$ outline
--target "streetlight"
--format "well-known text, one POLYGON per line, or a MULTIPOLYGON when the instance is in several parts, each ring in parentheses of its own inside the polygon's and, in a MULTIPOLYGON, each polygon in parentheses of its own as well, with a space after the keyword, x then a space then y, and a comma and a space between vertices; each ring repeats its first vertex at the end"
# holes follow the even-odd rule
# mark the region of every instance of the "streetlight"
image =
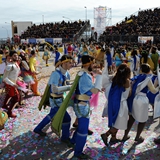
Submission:
MULTIPOLYGON (((86 24, 87 26, 87 8, 88 7, 84 6, 85 10, 85 12, 86 24)), ((87 29, 86 31, 86 42, 87 40, 87 29)))
POLYGON ((86 21, 87 21, 87 7, 85 6, 84 8, 86 9, 85 12, 86 21))
POLYGON ((42 15, 42 21, 44 25, 44 15, 42 15))
POLYGON ((67 17, 63 16, 62 17, 70 20, 71 22, 71 19, 67 17))
POLYGON ((2 26, 2 28, 4 28, 6 30, 7 34, 7 39, 9 37, 7 28, 6 28, 2 26))

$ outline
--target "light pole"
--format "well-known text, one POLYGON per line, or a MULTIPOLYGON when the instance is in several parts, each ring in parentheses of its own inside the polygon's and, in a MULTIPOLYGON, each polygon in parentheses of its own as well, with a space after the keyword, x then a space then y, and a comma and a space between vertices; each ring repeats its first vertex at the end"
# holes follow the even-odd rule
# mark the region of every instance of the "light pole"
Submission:
POLYGON ((63 16, 61 17, 64 18, 65 18, 70 20, 71 22, 71 19, 67 17, 63 16))
MULTIPOLYGON (((84 9, 85 7, 85 12, 86 24, 87 26, 87 7, 85 5, 84 9)), ((86 29, 86 42, 87 40, 87 27, 86 29)))
POLYGON ((2 26, 2 28, 4 28, 6 30, 7 34, 7 39, 9 37, 7 28, 6 28, 2 26))
POLYGON ((42 15, 42 22, 44 25, 44 15, 42 15))
POLYGON ((84 8, 86 9, 85 12, 85 16, 87 22, 87 8, 86 6, 84 8))

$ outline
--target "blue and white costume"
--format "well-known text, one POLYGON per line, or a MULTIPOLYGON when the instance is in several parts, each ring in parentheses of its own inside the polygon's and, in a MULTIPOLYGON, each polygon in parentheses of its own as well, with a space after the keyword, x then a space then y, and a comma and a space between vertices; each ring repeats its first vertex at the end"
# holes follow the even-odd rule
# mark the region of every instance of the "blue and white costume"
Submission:
POLYGON ((155 89, 151 80, 151 76, 149 74, 149 76, 145 74, 141 74, 139 75, 134 77, 133 80, 132 93, 130 97, 129 97, 127 102, 128 102, 129 111, 130 111, 134 119, 139 122, 143 123, 147 121, 148 119, 148 113, 149 101, 146 95, 148 88, 151 92, 156 93, 158 92, 158 88, 155 89))
POLYGON ((104 117, 108 117, 109 122, 108 126, 110 127, 114 127, 114 128, 123 130, 127 129, 128 118, 129 118, 128 114, 128 110, 127 99, 129 94, 130 88, 127 88, 115 86, 113 87, 111 83, 110 85, 105 88, 105 95, 107 100, 104 107, 103 114, 102 116, 104 117), (122 96, 119 96, 120 95, 122 96))
MULTIPOLYGON (((153 105, 155 100, 155 98, 158 94, 158 92, 155 94, 154 94, 150 91, 148 91, 147 94, 148 100, 149 98, 149 103, 153 105)), ((153 84, 156 82, 154 81, 158 81, 158 80, 156 75, 152 75, 151 78, 153 84)), ((158 84, 158 83, 157 82, 157 84, 158 84)))
MULTIPOLYGON (((50 106, 51 108, 50 112, 38 125, 34 130, 36 132, 42 131, 43 128, 51 121, 53 117, 57 112, 60 106, 63 101, 63 92, 69 90, 70 88, 70 86, 64 86, 65 81, 70 79, 69 71, 64 70, 61 66, 58 68, 53 72, 52 73, 48 83, 49 86, 50 84, 50 91, 51 95, 49 99, 50 106)), ((64 140, 69 139, 69 132, 71 119, 70 116, 66 110, 66 113, 65 113, 62 125, 62 135, 61 140, 64 140)))
POLYGON ((132 56, 130 60, 130 67, 131 71, 135 74, 133 75, 138 75, 140 70, 140 58, 136 55, 134 56, 132 56))
POLYGON ((113 88, 111 80, 113 77, 108 75, 107 63, 105 60, 105 67, 104 71, 102 75, 103 75, 102 85, 105 89, 105 96, 107 100, 106 101, 102 115, 102 117, 108 117, 109 122, 108 126, 111 127, 115 127, 113 128, 124 130, 127 128, 128 118, 129 118, 128 114, 128 110, 127 99, 129 94, 130 88, 127 88, 115 86, 113 88), (119 96, 120 95, 122 96, 119 96))
POLYGON ((76 115, 78 119, 78 125, 77 129, 74 134, 71 140, 71 143, 75 144, 74 155, 77 156, 81 155, 83 150, 84 145, 85 145, 88 133, 89 122, 90 114, 90 110, 89 101, 92 94, 91 90, 95 88, 100 90, 101 88, 102 75, 97 75, 95 85, 92 84, 92 78, 90 74, 89 74, 87 70, 84 69, 78 73, 81 77, 80 78, 75 92, 74 109, 76 115))

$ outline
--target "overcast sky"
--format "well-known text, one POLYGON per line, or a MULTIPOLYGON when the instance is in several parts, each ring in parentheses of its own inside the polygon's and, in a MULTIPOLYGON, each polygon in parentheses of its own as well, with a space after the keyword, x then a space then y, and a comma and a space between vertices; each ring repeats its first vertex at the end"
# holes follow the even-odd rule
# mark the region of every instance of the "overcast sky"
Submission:
MULTIPOLYGON (((34 23, 38 23, 47 22, 53 22, 72 19, 70 20, 85 20, 86 16, 86 10, 87 12, 87 19, 90 19, 92 27, 93 25, 94 27, 94 8, 101 6, 108 8, 110 8, 111 12, 111 15, 110 14, 109 10, 107 13, 107 17, 111 16, 111 21, 112 26, 113 25, 118 22, 122 20, 126 17, 128 17, 132 14, 136 12, 140 9, 142 10, 151 8, 160 7, 160 1, 158 0, 147 0, 143 1, 139 0, 108 0, 110 1, 104 0, 0 0, 0 38, 6 38, 8 34, 11 38, 11 20, 16 21, 31 21, 34 23), (85 7, 86 5, 87 9, 83 7, 85 7), (62 16, 66 17, 68 18, 62 18, 64 17, 62 16)), ((108 23, 108 19, 106 19, 107 21, 108 23)))

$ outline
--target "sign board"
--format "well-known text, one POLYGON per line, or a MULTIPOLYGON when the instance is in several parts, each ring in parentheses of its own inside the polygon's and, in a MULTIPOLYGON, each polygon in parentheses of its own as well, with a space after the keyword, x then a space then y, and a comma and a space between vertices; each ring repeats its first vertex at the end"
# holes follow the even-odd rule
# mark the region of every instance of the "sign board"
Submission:
POLYGON ((154 36, 138 36, 138 42, 141 43, 146 43, 147 41, 151 41, 153 43, 154 38, 152 37, 154 36))

